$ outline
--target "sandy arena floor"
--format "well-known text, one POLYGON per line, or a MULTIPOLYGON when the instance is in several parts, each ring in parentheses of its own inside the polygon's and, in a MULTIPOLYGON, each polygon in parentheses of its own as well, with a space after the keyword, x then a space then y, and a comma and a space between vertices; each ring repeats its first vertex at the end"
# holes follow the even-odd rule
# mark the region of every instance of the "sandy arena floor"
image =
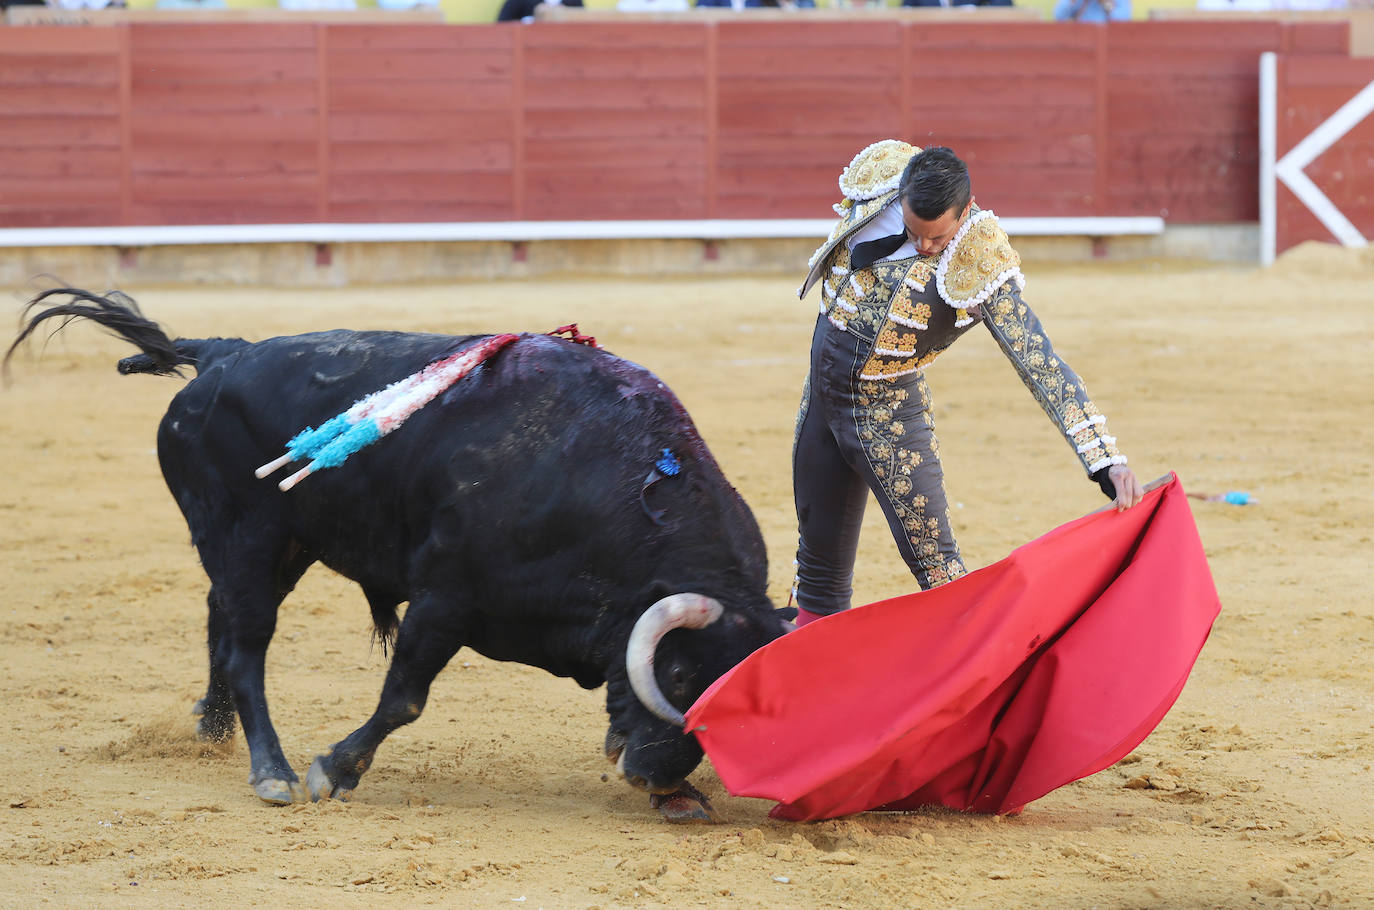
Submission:
MULTIPOLYGON (((769 820, 767 802, 729 797, 705 763, 695 776, 727 821, 715 827, 669 827, 601 758, 605 696, 541 672, 461 653, 437 681, 424 717, 390 737, 352 800, 272 809, 252 795, 242 737, 221 749, 196 742, 189 707, 205 688, 205 581, 153 454, 156 424, 180 380, 116 376, 113 362, 133 349, 82 325, 18 356, 0 402, 0 686, 5 726, 0 758, 0 906, 499 907, 1187 908, 1374 906, 1374 659, 1374 605, 1369 598, 1374 451, 1374 256, 1315 246, 1296 249, 1268 271, 1168 266, 1031 267, 1028 294, 1064 357, 1080 371, 1144 480, 1175 469, 1190 491, 1248 490, 1260 503, 1248 507, 1192 502, 1224 608, 1183 696, 1155 733, 1122 764, 1050 795, 1009 820, 933 811, 790 825, 769 820)), ((334 327, 416 329, 457 333, 547 329, 574 320, 613 351, 650 367, 677 391, 762 526, 771 555, 770 594, 785 603, 794 539, 788 456, 815 302, 797 303, 790 278, 742 278, 704 281, 537 282, 305 291, 130 288, 149 315, 180 336, 237 335, 253 338, 334 327)), ((977 329, 929 370, 959 537, 973 568, 1104 502, 985 333, 977 329)), ((371 713, 385 668, 357 588, 317 567, 283 607, 267 670, 274 721, 297 771, 371 713)), ((859 566, 860 603, 912 589, 876 508, 871 509, 859 566)))

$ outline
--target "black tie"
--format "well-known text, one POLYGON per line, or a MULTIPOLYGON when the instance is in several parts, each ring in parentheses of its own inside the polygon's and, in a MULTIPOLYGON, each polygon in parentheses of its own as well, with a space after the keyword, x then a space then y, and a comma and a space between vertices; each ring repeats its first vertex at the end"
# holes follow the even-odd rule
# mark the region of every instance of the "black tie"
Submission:
POLYGON ((865 268, 897 251, 907 240, 907 235, 904 231, 899 233, 857 244, 854 248, 851 255, 851 270, 857 270, 865 268))

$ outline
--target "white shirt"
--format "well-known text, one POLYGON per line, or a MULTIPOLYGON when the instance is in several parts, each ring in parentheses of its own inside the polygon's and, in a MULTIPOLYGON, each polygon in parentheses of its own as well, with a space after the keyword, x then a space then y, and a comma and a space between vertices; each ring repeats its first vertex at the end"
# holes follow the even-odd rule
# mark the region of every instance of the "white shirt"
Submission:
MULTIPOLYGON (((900 196, 893 199, 888 205, 863 228, 847 239, 847 243, 851 253, 858 243, 880 239, 906 230, 900 207, 900 196)), ((895 252, 877 261, 914 257, 917 252, 913 242, 909 237, 895 252)))

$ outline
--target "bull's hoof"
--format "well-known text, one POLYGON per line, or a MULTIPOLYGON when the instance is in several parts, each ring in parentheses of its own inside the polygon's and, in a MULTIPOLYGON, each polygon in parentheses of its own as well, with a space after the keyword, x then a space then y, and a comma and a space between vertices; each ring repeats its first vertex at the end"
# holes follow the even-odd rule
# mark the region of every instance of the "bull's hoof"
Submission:
POLYGON ((650 796, 651 806, 657 809, 666 821, 676 824, 715 824, 720 820, 708 798, 689 783, 684 782, 678 790, 668 794, 654 794, 650 796))
POLYGON ((311 801, 318 801, 322 799, 332 799, 345 800, 349 794, 351 790, 337 786, 330 777, 324 766, 325 756, 317 756, 312 763, 307 773, 306 783, 311 801))
POLYGON ((307 802, 307 795, 305 789, 298 780, 286 780, 271 778, 267 778, 253 782, 253 787, 256 794, 265 802, 272 805, 289 805, 295 802, 307 802))

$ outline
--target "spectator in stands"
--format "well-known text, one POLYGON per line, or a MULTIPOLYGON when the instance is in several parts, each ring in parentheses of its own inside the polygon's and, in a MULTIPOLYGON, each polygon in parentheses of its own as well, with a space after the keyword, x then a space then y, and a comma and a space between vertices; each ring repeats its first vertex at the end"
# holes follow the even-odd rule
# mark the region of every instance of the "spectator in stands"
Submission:
POLYGON ((389 10, 438 10, 438 0, 377 0, 377 8, 389 10))
POLYGON ((1054 10, 1054 19, 1060 21, 1103 22, 1114 20, 1128 20, 1132 18, 1131 0, 1058 0, 1054 10))
POLYGON ((56 8, 70 10, 93 9, 105 9, 126 8, 126 0, 50 0, 49 5, 56 8))
POLYGON ((156 0, 155 7, 159 9, 224 9, 228 8, 226 0, 156 0))
POLYGON ((1198 0, 1197 8, 1201 10, 1214 11, 1268 11, 1344 9, 1351 7, 1367 7, 1371 5, 1369 0, 1198 0))
POLYGON ((543 3, 573 7, 583 7, 583 0, 505 0, 498 14, 497 21, 514 21, 533 22, 536 8, 543 3))
POLYGON ((679 12, 691 9, 688 0, 617 0, 616 9, 623 12, 679 12))
POLYGON ((737 10, 747 8, 816 8, 815 0, 696 0, 695 6, 699 8, 732 8, 737 10))
MULTIPOLYGON (((1080 378, 1055 351, 1041 323, 1022 298, 1020 259, 993 213, 976 207, 966 166, 949 148, 918 149, 904 142, 886 139, 861 151, 840 176, 839 222, 813 257, 800 294, 819 283, 821 298, 793 448, 794 495, 800 537, 795 591, 799 625, 850 607, 853 571, 863 515, 870 491, 880 503, 901 555, 923 590, 967 574, 952 529, 924 367, 980 321, 1074 452, 1086 475, 1123 510, 1137 504, 1145 494, 1080 378)), ((980 466, 982 481, 1012 490, 1026 479, 1008 477, 1006 465, 980 466)))
POLYGON ((934 7, 973 6, 1008 7, 1013 6, 1012 0, 902 0, 902 5, 908 7, 934 7))
POLYGON ((357 8, 356 0, 278 0, 279 7, 284 10, 299 11, 340 10, 351 10, 357 8))

